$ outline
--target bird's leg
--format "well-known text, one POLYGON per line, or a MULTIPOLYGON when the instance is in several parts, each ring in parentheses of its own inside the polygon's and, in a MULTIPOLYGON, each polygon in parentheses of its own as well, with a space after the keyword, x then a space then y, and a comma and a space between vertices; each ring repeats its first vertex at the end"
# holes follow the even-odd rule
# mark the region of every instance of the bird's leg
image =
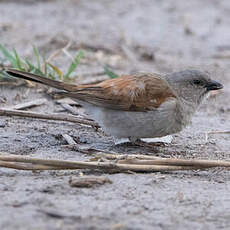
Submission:
MULTIPOLYGON (((146 147, 150 148, 157 147, 165 146, 165 143, 163 142, 154 142, 154 138, 153 137, 153 142, 148 142, 146 142, 142 140, 139 138, 134 137, 131 137, 127 138, 123 138, 115 139, 114 141, 115 145, 125 145, 123 144, 128 145, 126 144, 136 146, 146 147)), ((151 141, 151 139, 148 138, 148 141, 150 140, 151 141)))
POLYGON ((146 142, 138 138, 130 137, 129 138, 130 142, 135 145, 146 147, 151 147, 149 148, 158 146, 160 147, 165 146, 165 143, 163 142, 146 142))

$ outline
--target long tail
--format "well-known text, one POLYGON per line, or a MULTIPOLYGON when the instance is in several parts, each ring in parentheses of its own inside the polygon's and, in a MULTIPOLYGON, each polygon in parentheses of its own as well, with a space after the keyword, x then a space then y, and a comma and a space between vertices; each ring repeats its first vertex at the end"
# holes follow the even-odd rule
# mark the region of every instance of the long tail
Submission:
POLYGON ((77 90, 78 88, 78 86, 72 84, 68 84, 54 80, 44 77, 34 74, 22 71, 17 70, 12 68, 6 68, 4 71, 10 75, 14 77, 21 78, 23 79, 32 81, 46 85, 59 89, 69 91, 71 92, 77 90))

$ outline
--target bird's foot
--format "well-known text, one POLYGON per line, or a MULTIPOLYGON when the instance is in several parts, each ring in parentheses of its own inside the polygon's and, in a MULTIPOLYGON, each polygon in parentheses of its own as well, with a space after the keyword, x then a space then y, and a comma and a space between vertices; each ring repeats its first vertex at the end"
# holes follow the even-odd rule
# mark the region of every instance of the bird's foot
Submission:
POLYGON ((151 148, 156 147, 162 147, 166 146, 166 143, 162 142, 146 142, 140 139, 138 139, 134 142, 130 142, 133 144, 138 146, 151 148))
POLYGON ((139 139, 135 138, 129 138, 130 142, 135 143, 139 145, 155 147, 158 146, 162 147, 166 146, 172 142, 172 136, 168 135, 170 136, 167 136, 159 138, 143 138, 139 139))
POLYGON ((133 137, 117 139, 115 141, 115 145, 124 145, 122 144, 128 145, 126 144, 131 145, 146 147, 152 148, 155 147, 162 147, 166 146, 172 142, 172 136, 164 136, 166 137, 158 138, 137 138, 133 137))

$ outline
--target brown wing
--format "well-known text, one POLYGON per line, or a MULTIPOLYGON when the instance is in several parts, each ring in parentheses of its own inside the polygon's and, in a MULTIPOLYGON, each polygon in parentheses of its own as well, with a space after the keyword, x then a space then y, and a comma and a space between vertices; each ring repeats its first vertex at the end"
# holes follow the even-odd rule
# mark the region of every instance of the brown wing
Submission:
POLYGON ((21 78, 37 82, 67 91, 64 93, 66 96, 82 100, 95 105, 103 107, 117 110, 132 111, 147 111, 152 109, 157 108, 165 101, 175 97, 175 96, 166 81, 162 79, 158 74, 152 74, 144 73, 133 75, 122 76, 118 78, 104 81, 98 84, 86 85, 73 85, 60 82, 40 76, 22 71, 17 70, 10 68, 6 68, 5 71, 12 76, 21 78))
POLYGON ((78 86, 78 89, 74 92, 70 92, 66 93, 67 96, 85 101, 94 105, 107 108, 116 110, 133 111, 147 111, 152 109, 157 108, 165 101, 176 97, 170 88, 167 82, 160 77, 159 75, 155 74, 145 74, 141 74, 122 76, 118 78, 114 79, 107 80, 95 85, 85 85, 78 86))

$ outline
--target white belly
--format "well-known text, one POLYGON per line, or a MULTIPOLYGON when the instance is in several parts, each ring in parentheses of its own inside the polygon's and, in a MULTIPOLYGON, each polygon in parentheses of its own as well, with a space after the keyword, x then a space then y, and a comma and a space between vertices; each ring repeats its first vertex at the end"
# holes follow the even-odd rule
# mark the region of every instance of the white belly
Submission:
POLYGON ((108 109, 85 104, 84 106, 87 112, 102 128, 107 134, 120 138, 125 138, 129 137, 138 138, 149 138, 166 136, 167 135, 178 132, 183 128, 181 124, 176 121, 176 115, 174 110, 170 109, 157 109, 152 111, 144 112, 133 112, 116 110, 112 110, 108 109))

